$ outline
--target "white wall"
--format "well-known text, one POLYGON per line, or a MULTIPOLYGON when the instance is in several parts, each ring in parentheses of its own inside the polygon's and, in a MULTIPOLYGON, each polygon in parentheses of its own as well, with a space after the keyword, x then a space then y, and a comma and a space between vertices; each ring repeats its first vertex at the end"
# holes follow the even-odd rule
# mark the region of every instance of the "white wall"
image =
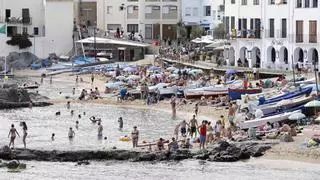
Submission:
POLYGON ((46 27, 46 37, 45 37, 47 44, 47 49, 48 53, 54 52, 58 54, 56 55, 61 55, 66 54, 72 50, 73 45, 73 41, 72 37, 73 33, 73 1, 71 0, 69 1, 53 1, 47 2, 46 7, 45 17, 46 21, 45 25, 46 27))

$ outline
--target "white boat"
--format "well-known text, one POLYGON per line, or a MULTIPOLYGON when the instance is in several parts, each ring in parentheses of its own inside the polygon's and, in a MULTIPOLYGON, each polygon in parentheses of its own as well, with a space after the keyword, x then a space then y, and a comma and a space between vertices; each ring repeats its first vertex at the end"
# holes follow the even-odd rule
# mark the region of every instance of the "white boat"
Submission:
POLYGON ((245 129, 258 127, 267 123, 268 122, 272 124, 273 123, 281 121, 286 120, 290 117, 289 116, 295 113, 301 112, 301 110, 297 110, 297 111, 283 113, 283 114, 276 115, 268 117, 245 121, 239 122, 239 125, 241 129, 245 129))

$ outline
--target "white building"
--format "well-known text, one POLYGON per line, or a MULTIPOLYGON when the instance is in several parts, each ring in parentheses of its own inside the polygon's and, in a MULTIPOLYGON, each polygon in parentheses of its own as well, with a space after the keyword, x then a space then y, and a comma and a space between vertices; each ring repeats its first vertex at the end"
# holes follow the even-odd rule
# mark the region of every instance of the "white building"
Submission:
POLYGON ((71 51, 73 47, 73 42, 72 38, 73 32, 73 0, 0 0, 0 27, 5 28, 6 32, 5 34, 0 34, 0 56, 6 56, 11 52, 15 51, 18 52, 29 51, 41 58, 48 57, 48 53, 55 53, 58 55, 65 55, 71 51), (17 46, 13 46, 7 45, 6 41, 10 39, 13 34, 22 34, 24 33, 30 34, 30 41, 32 42, 33 46, 29 48, 20 50, 17 46))
POLYGON ((97 19, 97 24, 98 28, 111 31, 115 31, 117 28, 122 29, 126 32, 130 33, 130 32, 134 31, 143 35, 144 39, 177 39, 177 24, 180 19, 180 0, 98 0, 97 19))
POLYGON ((182 21, 187 27, 190 26, 199 25, 203 27, 206 31, 212 32, 215 26, 223 22, 224 10, 224 0, 181 0, 181 7, 182 11, 181 18, 182 16, 182 21))
POLYGON ((295 66, 300 62, 308 66, 314 60, 318 61, 319 41, 318 31, 319 31, 320 12, 318 0, 268 0, 264 1, 260 0, 227 0, 225 3, 225 24, 230 36, 231 45, 226 55, 228 65, 256 67, 271 69, 290 69, 295 66))

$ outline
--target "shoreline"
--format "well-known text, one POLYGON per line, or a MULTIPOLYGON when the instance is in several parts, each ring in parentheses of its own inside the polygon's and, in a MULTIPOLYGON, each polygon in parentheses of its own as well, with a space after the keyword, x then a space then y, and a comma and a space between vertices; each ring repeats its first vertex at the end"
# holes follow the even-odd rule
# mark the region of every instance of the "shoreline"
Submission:
MULTIPOLYGON (((304 149, 300 149, 300 147, 306 139, 311 137, 312 132, 306 133, 304 129, 303 135, 297 137, 293 137, 295 141, 290 143, 280 143, 272 146, 271 150, 266 151, 265 155, 261 158, 269 159, 284 160, 290 160, 311 163, 319 163, 320 159, 320 148, 314 150, 310 152, 310 148, 304 149)), ((130 108, 146 110, 146 109, 150 110, 163 111, 161 112, 171 113, 171 108, 169 102, 166 100, 161 102, 157 104, 149 105, 145 105, 142 100, 129 101, 125 102, 117 102, 116 96, 109 95, 108 97, 104 97, 104 99, 99 100, 85 101, 85 103, 100 104, 115 107, 130 108)), ((223 109, 216 108, 208 106, 199 106, 199 114, 197 118, 199 120, 205 119, 211 121, 216 120, 222 115, 227 116, 227 110, 223 109)), ((177 108, 177 117, 186 118, 187 121, 192 117, 194 110, 194 103, 182 106, 177 108)), ((101 90, 103 90, 106 78, 98 76, 95 80, 93 87, 90 83, 85 82, 80 84, 75 88, 82 89, 89 89, 97 86, 101 90)), ((63 80, 63 83, 74 82, 75 77, 71 76, 68 74, 60 74, 54 76, 53 81, 59 81, 63 80)), ((40 80, 40 71, 26 70, 16 72, 22 76, 30 75, 34 75, 30 79, 35 79, 37 73, 40 80)), ((82 101, 69 99, 51 99, 47 101, 55 103, 53 104, 65 103, 70 100, 73 103, 82 103, 82 101)), ((90 79, 90 75, 80 75, 85 81, 90 79)), ((48 81, 46 77, 44 85, 46 85, 48 81)))

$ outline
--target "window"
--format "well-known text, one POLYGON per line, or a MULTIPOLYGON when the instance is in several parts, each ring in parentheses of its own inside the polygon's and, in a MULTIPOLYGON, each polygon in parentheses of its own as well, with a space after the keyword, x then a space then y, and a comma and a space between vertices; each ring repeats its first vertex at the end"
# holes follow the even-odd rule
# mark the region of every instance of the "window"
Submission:
POLYGON ((113 7, 111 6, 107 6, 107 14, 112 14, 113 7))
POLYGON ((296 6, 297 8, 301 8, 302 6, 302 0, 296 0, 296 6))
POLYGON ((231 0, 231 4, 235 4, 235 0, 231 0))
POLYGON ((193 9, 193 16, 198 16, 198 9, 199 8, 195 7, 193 9))
POLYGON ((247 5, 247 0, 241 0, 241 5, 247 5))
POLYGON ((309 43, 317 43, 317 21, 313 20, 309 21, 309 43))
POLYGON ((34 35, 39 35, 39 28, 38 27, 34 27, 33 34, 34 35))
POLYGON ((275 3, 275 0, 269 0, 269 4, 272 5, 276 4, 275 3))
POLYGON ((152 7, 151 6, 147 6, 145 10, 146 15, 147 14, 151 14, 152 12, 152 7))
POLYGON ((135 32, 139 32, 138 25, 139 24, 127 24, 127 32, 133 32, 131 31, 135 32))
POLYGON ((28 28, 27 27, 23 27, 22 30, 22 34, 28 34, 28 28))
POLYGON ((152 39, 152 37, 153 25, 151 24, 146 24, 145 27, 145 39, 152 39))
POLYGON ((191 16, 191 8, 189 7, 185 9, 185 16, 191 16))
POLYGON ((318 6, 318 0, 313 0, 312 6, 313 8, 317 8, 318 6))
POLYGON ((304 6, 305 4, 305 8, 309 8, 310 6, 310 0, 306 0, 303 2, 305 2, 304 6))
POLYGON ((297 21, 296 22, 296 43, 302 43, 303 41, 303 21, 299 20, 297 21))
POLYGON ((224 21, 226 32, 229 33, 230 31, 230 16, 229 18, 228 16, 223 19, 226 21, 224 21))
POLYGON ((211 6, 204 6, 204 16, 211 16, 211 6))
POLYGON ((235 29, 235 17, 233 16, 231 16, 231 30, 235 29))
POLYGON ((281 38, 286 38, 287 36, 287 19, 283 18, 282 20, 281 18, 281 38))
POLYGON ((128 6, 127 11, 128 9, 128 14, 133 14, 133 8, 134 10, 133 6, 128 6))
POLYGON ((259 0, 253 0, 253 5, 259 5, 259 0))
POLYGON ((269 19, 269 36, 270 38, 274 38, 274 19, 269 19))

